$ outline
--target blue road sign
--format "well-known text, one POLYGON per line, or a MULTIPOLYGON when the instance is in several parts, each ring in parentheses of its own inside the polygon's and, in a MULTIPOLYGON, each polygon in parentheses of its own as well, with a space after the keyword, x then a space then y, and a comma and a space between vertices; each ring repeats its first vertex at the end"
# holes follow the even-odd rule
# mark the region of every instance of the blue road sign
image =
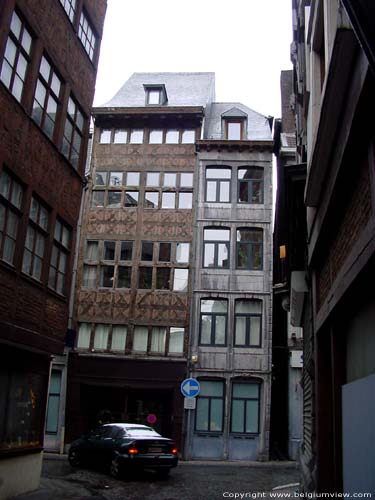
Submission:
POLYGON ((192 398, 198 396, 200 391, 200 385, 198 381, 193 378, 189 378, 184 380, 181 384, 181 389, 182 395, 188 398, 192 398))

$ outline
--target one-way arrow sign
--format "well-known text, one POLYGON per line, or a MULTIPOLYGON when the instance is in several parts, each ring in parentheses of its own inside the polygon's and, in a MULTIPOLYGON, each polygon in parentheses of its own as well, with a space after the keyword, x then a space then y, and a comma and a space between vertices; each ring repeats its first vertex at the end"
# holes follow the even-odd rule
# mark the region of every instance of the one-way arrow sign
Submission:
POLYGON ((181 389, 182 395, 188 398, 192 398, 198 396, 200 391, 200 385, 198 381, 193 378, 189 378, 184 380, 181 384, 181 389))

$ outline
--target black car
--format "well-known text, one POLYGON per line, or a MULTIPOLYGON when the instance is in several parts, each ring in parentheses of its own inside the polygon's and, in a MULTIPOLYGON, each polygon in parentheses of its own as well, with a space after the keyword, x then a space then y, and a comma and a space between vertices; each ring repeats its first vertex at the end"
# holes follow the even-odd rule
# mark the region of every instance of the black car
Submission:
POLYGON ((83 465, 108 465, 110 474, 114 477, 119 477, 125 473, 140 469, 153 469, 162 477, 167 477, 171 468, 176 467, 178 462, 178 451, 171 439, 163 437, 150 427, 138 424, 120 423, 104 424, 86 435, 74 441, 70 446, 68 458, 71 465, 75 467, 83 465))

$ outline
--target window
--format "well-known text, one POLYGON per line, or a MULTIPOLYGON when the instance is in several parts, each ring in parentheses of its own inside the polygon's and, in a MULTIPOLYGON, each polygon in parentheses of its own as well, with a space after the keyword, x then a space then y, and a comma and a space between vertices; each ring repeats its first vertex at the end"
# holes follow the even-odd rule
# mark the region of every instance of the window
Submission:
POLYGON ((174 275, 173 290, 176 291, 183 292, 187 292, 188 284, 188 269, 175 268, 174 271, 174 275))
POLYGON ((127 130, 125 129, 115 129, 114 132, 114 143, 117 144, 126 144, 127 142, 127 130))
POLYGON ((105 191, 98 191, 94 190, 92 191, 91 206, 93 208, 103 208, 104 206, 105 191))
POLYGON ((238 172, 238 202, 242 203, 263 204, 263 194, 264 190, 263 183, 264 170, 262 168, 254 167, 253 168, 239 169, 238 172))
POLYGON ((46 423, 46 427, 45 432, 48 434, 57 434, 58 428, 59 412, 60 400, 61 384, 62 372, 58 370, 52 370, 51 373, 50 384, 48 398, 47 412, 46 423))
POLYGON ((162 195, 162 203, 161 208, 166 209, 174 209, 175 207, 176 193, 172 192, 163 192, 162 195))
POLYGON ((156 289, 167 290, 171 289, 170 288, 170 275, 171 271, 170 268, 163 268, 161 267, 156 269, 156 289))
POLYGON ((146 178, 146 186, 151 187, 158 187, 160 184, 160 173, 158 172, 148 172, 146 178))
POLYGON ((152 287, 152 274, 153 268, 151 267, 139 267, 139 271, 138 286, 139 289, 151 289, 152 287))
POLYGON ((164 242, 160 242, 159 245, 159 254, 158 258, 159 262, 170 262, 171 258, 171 243, 164 242))
POLYGON ((127 327, 122 325, 113 325, 112 329, 111 348, 112 351, 125 352, 127 333, 127 327))
POLYGON ((58 109, 61 86, 61 81, 52 67, 45 57, 42 56, 34 99, 32 114, 32 117, 36 123, 40 126, 50 139, 53 139, 54 128, 58 109))
POLYGON ((166 328, 164 327, 153 327, 151 333, 151 341, 150 352, 164 354, 165 352, 166 332, 166 328))
POLYGON ((101 265, 100 268, 100 285, 98 286, 105 288, 113 288, 114 286, 114 280, 115 266, 113 265, 101 265))
POLYGON ((108 172, 101 172, 97 171, 95 175, 95 186, 106 186, 107 184, 107 180, 108 172))
POLYGON ((127 266, 118 266, 117 289, 118 288, 130 288, 131 286, 131 267, 127 266))
POLYGON ((164 173, 163 180, 163 187, 176 187, 177 175, 176 173, 164 173))
POLYGON ((141 256, 141 260, 144 261, 153 261, 154 259, 154 253, 153 255, 154 247, 154 243, 152 242, 147 242, 143 241, 142 243, 141 256))
POLYGON ((167 130, 166 133, 166 144, 178 144, 179 142, 179 131, 177 130, 167 130))
POLYGON ((131 129, 130 139, 130 143, 133 144, 142 144, 143 142, 143 130, 141 129, 133 129, 132 131, 131 129))
POLYGON ((133 208, 138 206, 139 196, 139 192, 137 191, 126 191, 125 194, 125 207, 133 208))
POLYGON ((195 130, 183 130, 182 133, 182 141, 181 139, 182 144, 194 144, 195 140, 195 130))
POLYGON ((77 343, 77 348, 82 349, 89 349, 90 345, 91 331, 91 324, 87 323, 81 323, 79 326, 78 338, 77 343))
POLYGON ((226 123, 226 136, 227 140, 241 140, 243 137, 243 120, 231 121, 227 120, 226 123))
POLYGON ((187 263, 189 262, 189 258, 190 244, 188 243, 177 243, 176 246, 176 259, 175 259, 177 263, 187 263))
POLYGON ((208 268, 229 268, 229 252, 230 230, 226 228, 205 228, 204 233, 203 267, 208 268))
POLYGON ((93 61, 95 51, 96 41, 96 37, 85 13, 82 11, 79 24, 78 35, 83 45, 83 46, 91 61, 93 61))
POLYGON ((100 137, 99 142, 102 144, 109 144, 111 141, 111 129, 102 129, 100 132, 100 137))
POLYGON ((167 97, 165 87, 164 85, 144 85, 144 87, 146 95, 146 105, 156 106, 159 105, 165 105, 167 102, 167 97))
POLYGON ((96 324, 95 326, 94 337, 94 349, 97 350, 107 350, 108 344, 109 329, 109 325, 105 324, 96 324))
POLYGON ((110 172, 109 183, 110 186, 121 186, 122 184, 123 173, 121 172, 110 172))
POLYGON ((67 14, 69 18, 72 23, 74 22, 74 18, 76 9, 76 0, 60 0, 60 2, 67 14))
POLYGON ((120 208, 121 206, 121 191, 108 191, 107 204, 106 203, 107 208, 120 208))
POLYGON ((169 347, 168 351, 170 355, 177 354, 181 354, 183 353, 184 343, 184 330, 183 328, 175 327, 170 327, 169 343, 169 347))
POLYGON ((23 195, 23 188, 17 181, 4 170, 0 173, 0 258, 13 265, 18 226, 21 216, 21 210, 23 195))
POLYGON ((149 143, 152 144, 162 144, 163 140, 163 131, 161 130, 150 130, 149 137, 149 143))
POLYGON ((230 202, 230 192, 231 168, 226 168, 206 167, 206 180, 205 201, 210 202, 230 202))
POLYGON ((180 187, 184 188, 185 187, 193 187, 193 173, 181 173, 180 176, 180 187))
POLYGON ((134 328, 133 341, 133 351, 143 352, 147 352, 148 338, 148 328, 146 327, 137 326, 134 328))
POLYGON ((58 220, 56 220, 54 235, 54 239, 49 273, 49 287, 53 289, 62 295, 66 295, 65 286, 65 281, 67 270, 71 237, 71 231, 66 225, 58 220))
POLYGON ((222 432, 223 428, 224 389, 224 385, 223 381, 216 381, 200 380, 200 393, 197 399, 197 403, 195 429, 196 431, 217 432, 222 432))
POLYGON ((23 259, 22 270, 25 273, 40 281, 41 281, 42 269, 43 262, 47 237, 47 233, 49 221, 49 214, 46 208, 37 200, 33 196, 30 211, 23 259))
POLYGON ((232 389, 232 400, 231 423, 231 432, 236 433, 259 433, 259 383, 234 382, 232 389))
POLYGON ((131 241, 124 241, 120 242, 120 261, 131 261, 132 259, 133 246, 133 242, 131 241))
POLYGON ((261 333, 262 303, 258 300, 248 300, 242 299, 240 300, 236 300, 235 305, 235 338, 234 345, 238 347, 261 347, 261 333))
POLYGON ((220 300, 202 299, 200 306, 200 345, 226 346, 227 312, 228 304, 226 300, 220 300))
POLYGON ((263 268, 263 233, 262 229, 256 229, 244 228, 237 230, 237 269, 260 270, 263 268))
POLYGON ((128 172, 126 175, 126 185, 129 186, 139 186, 140 180, 140 173, 138 172, 128 172))
POLYGON ((192 193, 190 192, 179 192, 178 197, 178 208, 181 209, 192 209, 192 193))
POLYGON ((80 154, 82 137, 85 123, 83 115, 78 106, 73 99, 69 96, 67 115, 65 124, 62 148, 62 152, 76 169, 78 166, 80 154))
POLYGON ((14 11, 11 20, 10 31, 7 40, 2 67, 0 77, 0 79, 18 101, 21 101, 22 94, 28 65, 30 61, 30 56, 32 41, 32 37, 25 24, 14 11))
POLYGON ((158 192, 154 192, 146 191, 145 194, 145 208, 155 209, 158 208, 159 200, 159 194, 158 192))

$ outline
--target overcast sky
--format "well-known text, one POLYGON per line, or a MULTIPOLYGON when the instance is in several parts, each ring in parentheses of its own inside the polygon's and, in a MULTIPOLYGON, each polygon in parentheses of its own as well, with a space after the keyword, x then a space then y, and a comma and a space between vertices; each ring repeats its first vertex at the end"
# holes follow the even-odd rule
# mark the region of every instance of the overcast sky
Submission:
POLYGON ((226 101, 240 102, 265 115, 280 117, 280 70, 291 69, 290 54, 290 45, 292 38, 292 25, 291 0, 108 0, 108 4, 98 70, 94 105, 98 106, 108 101, 134 72, 216 72, 216 101, 226 101))

